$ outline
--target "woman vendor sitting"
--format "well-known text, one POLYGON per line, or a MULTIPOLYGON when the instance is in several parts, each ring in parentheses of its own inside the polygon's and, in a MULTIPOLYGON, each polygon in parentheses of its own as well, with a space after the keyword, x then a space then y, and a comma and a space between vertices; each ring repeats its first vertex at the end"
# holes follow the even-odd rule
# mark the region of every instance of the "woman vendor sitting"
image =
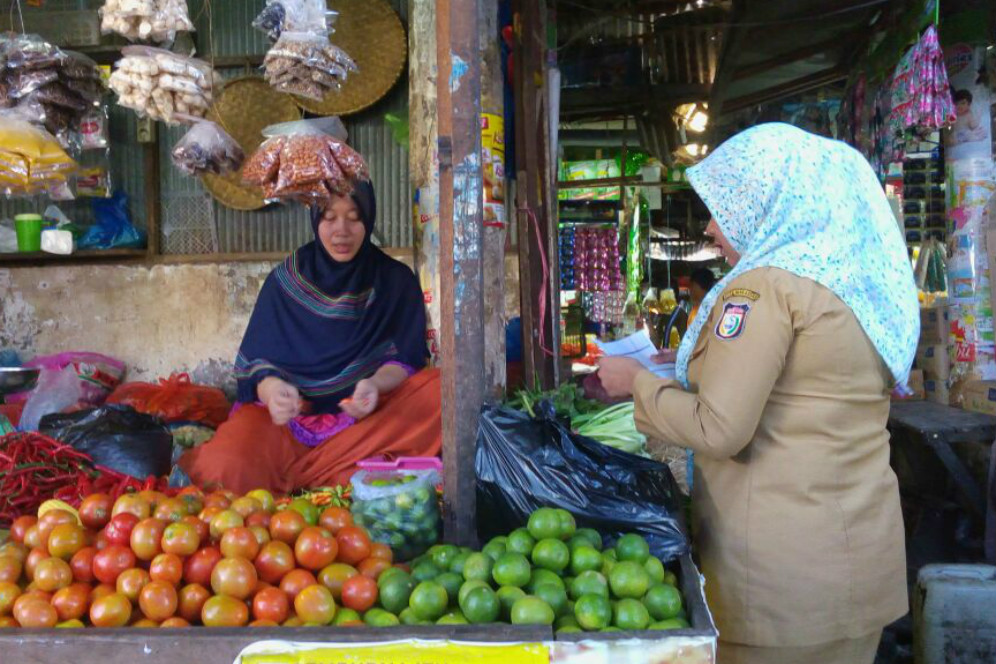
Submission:
POLYGON ((372 185, 360 181, 351 196, 334 197, 328 205, 311 211, 316 240, 298 249, 269 275, 258 298, 236 362, 239 401, 231 417, 208 443, 185 454, 178 463, 197 486, 218 486, 241 493, 260 487, 283 493, 302 487, 329 486, 348 482, 358 461, 376 455, 438 456, 441 446, 440 384, 438 370, 426 369, 428 354, 425 341, 426 320, 422 293, 417 279, 408 267, 386 255, 371 242, 376 206, 372 185))

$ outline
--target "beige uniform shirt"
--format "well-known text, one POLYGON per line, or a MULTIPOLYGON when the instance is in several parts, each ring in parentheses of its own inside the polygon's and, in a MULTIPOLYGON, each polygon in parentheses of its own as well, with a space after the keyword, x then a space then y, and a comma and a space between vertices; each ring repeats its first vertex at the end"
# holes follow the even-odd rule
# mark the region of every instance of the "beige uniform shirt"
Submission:
POLYGON ((889 464, 887 422, 889 410, 889 373, 850 309, 832 292, 814 282, 775 268, 760 268, 740 276, 724 290, 701 333, 689 366, 689 393, 674 381, 660 381, 647 371, 636 377, 635 415, 638 428, 649 436, 694 450, 693 523, 694 541, 706 580, 707 597, 724 641, 761 646, 803 646, 865 635, 901 617, 908 611, 903 524, 896 478, 889 464))

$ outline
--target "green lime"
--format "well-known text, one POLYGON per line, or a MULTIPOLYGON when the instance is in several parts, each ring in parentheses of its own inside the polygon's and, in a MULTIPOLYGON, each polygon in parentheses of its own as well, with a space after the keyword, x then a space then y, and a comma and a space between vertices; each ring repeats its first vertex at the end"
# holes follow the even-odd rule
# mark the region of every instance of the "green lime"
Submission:
POLYGON ((567 511, 559 508, 556 512, 560 523, 559 528, 559 539, 566 541, 576 533, 576 522, 573 516, 567 511))
POLYGON ((602 564, 600 572, 607 577, 613 568, 617 563, 614 550, 610 550, 601 552, 602 560, 602 564))
POLYGON ((386 627, 399 625, 401 620, 395 615, 385 610, 376 608, 372 608, 365 613, 363 619, 366 624, 372 627, 386 627))
POLYGON ((563 588, 567 587, 564 580, 557 574, 549 570, 541 568, 533 568, 530 580, 526 587, 530 593, 539 585, 543 583, 553 584, 563 588))
POLYGON ((512 607, 511 614, 511 623, 517 625, 552 625, 555 619, 555 612, 547 603, 538 597, 530 596, 525 596, 515 601, 512 607))
POLYGON ((354 610, 344 607, 340 607, 336 610, 332 625, 341 625, 346 622, 361 621, 362 619, 359 613, 354 610))
POLYGON ((517 553, 526 556, 530 555, 537 540, 525 528, 519 528, 510 533, 507 539, 506 547, 508 552, 517 553))
POLYGON ((379 602, 382 607, 393 614, 398 614, 408 606, 410 597, 415 586, 414 580, 402 571, 401 574, 393 574, 385 581, 379 583, 379 602))
POLYGON ((449 601, 446 589, 441 585, 433 581, 425 581, 418 584, 413 591, 409 600, 409 606, 419 619, 434 621, 439 619, 446 611, 449 601))
POLYGON ((499 617, 501 609, 501 603, 497 595, 490 587, 483 586, 474 588, 464 595, 460 602, 460 607, 469 622, 475 624, 482 624, 495 622, 499 617))
POLYGON ((668 570, 665 570, 664 577, 662 580, 663 583, 674 586, 677 586, 677 578, 674 573, 668 570))
POLYGON ((572 599, 577 600, 584 595, 593 594, 609 598, 609 592, 608 582, 602 574, 596 571, 585 571, 576 577, 569 586, 569 594, 572 599))
POLYGON ((557 630, 567 627, 580 627, 572 611, 570 613, 563 615, 556 619, 554 626, 557 630))
POLYGON ((612 569, 608 578, 613 595, 621 599, 638 599, 643 597, 649 588, 650 582, 649 576, 640 563, 629 561, 624 561, 616 564, 612 569))
POLYGON ((464 567, 468 558, 473 554, 469 552, 460 551, 453 559, 449 567, 449 571, 462 575, 464 571, 464 567))
POLYGON ((614 607, 614 625, 623 630, 641 630, 646 629, 650 622, 650 616, 645 606, 638 599, 621 599, 614 607))
POLYGON ((468 620, 462 612, 458 611, 453 611, 444 615, 437 620, 435 624, 440 625, 465 625, 469 624, 468 620))
POLYGON ((411 575, 416 582, 419 582, 432 580, 439 576, 443 571, 431 561, 425 561, 412 568, 412 573, 411 575))
POLYGON ((500 586, 512 586, 521 587, 526 585, 531 577, 531 567, 525 556, 518 553, 506 553, 495 562, 492 574, 494 581, 500 586))
POLYGON ((659 584, 664 582, 665 574, 666 571, 660 559, 654 556, 650 556, 644 563, 644 568, 650 578, 652 584, 659 584))
POLYGON ((468 581, 478 580, 479 581, 489 581, 492 577, 494 562, 489 556, 483 553, 472 553, 467 558, 463 567, 463 578, 468 581))
POLYGON ((563 587, 552 584, 542 583, 534 590, 533 595, 547 603, 554 611, 555 615, 560 616, 565 614, 567 608, 568 600, 567 594, 563 587))
POLYGON ((459 575, 453 572, 444 572, 435 579, 435 582, 441 585, 446 590, 450 605, 456 606, 458 594, 461 587, 464 583, 464 579, 459 575))
POLYGON ((507 550, 506 537, 502 536, 503 537, 497 537, 488 542, 482 549, 482 552, 494 561, 501 557, 507 550))
POLYGON ((378 587, 381 588, 390 580, 396 577, 406 578, 411 579, 411 576, 404 570, 400 568, 392 566, 383 571, 378 577, 377 580, 378 587))
POLYGON ((317 525, 320 514, 320 510, 310 500, 303 498, 296 498, 289 504, 288 508, 298 512, 303 516, 308 525, 313 526, 317 525))
POLYGON ((609 560, 612 562, 617 562, 620 560, 615 549, 602 550, 603 560, 609 560))
POLYGON ((512 607, 517 600, 523 597, 526 597, 526 593, 521 588, 513 586, 502 586, 495 592, 501 604, 501 613, 504 620, 510 620, 511 612, 512 607))
POLYGON ((527 527, 529 533, 534 539, 538 540, 552 538, 559 538, 561 531, 561 517, 556 509, 544 507, 536 510, 531 514, 528 520, 527 527))
POLYGON ((686 619, 679 618, 673 618, 651 623, 647 629, 660 630, 688 629, 690 626, 686 619))
POLYGON ((682 609, 682 598, 680 592, 673 586, 665 584, 659 584, 650 588, 643 598, 643 602, 652 618, 656 621, 661 621, 677 617, 682 609))
POLYGON ((405 608, 398 616, 401 624, 410 626, 421 625, 429 625, 433 622, 420 619, 411 608, 405 608))
POLYGON ((473 581, 465 581, 458 592, 457 599, 458 605, 463 603, 465 596, 472 590, 479 587, 490 587, 489 583, 484 581, 475 580, 473 581))
POLYGON ((534 565, 560 574, 567 567, 570 562, 570 551, 565 543, 557 539, 544 539, 537 542, 533 549, 531 558, 534 565))
POLYGON ((571 570, 574 576, 586 571, 596 571, 602 568, 603 562, 601 553, 587 545, 585 545, 573 550, 571 557, 571 570))
POLYGON ((601 551, 603 547, 602 537, 596 530, 589 528, 581 528, 576 530, 574 538, 583 538, 588 540, 593 549, 601 551))
POLYGON ((639 535, 630 533, 620 537, 616 544, 616 551, 619 561, 631 561, 643 564, 650 556, 649 546, 645 539, 639 535))
POLYGON ((603 630, 610 625, 612 618, 612 605, 607 597, 595 594, 586 594, 578 598, 575 604, 574 613, 578 623, 585 631, 603 630))
POLYGON ((459 549, 455 545, 444 544, 432 546, 429 550, 429 554, 432 561, 440 570, 448 570, 450 565, 459 553, 459 549))
POLYGON ((579 626, 573 625, 566 625, 562 627, 555 630, 555 634, 563 634, 582 633, 583 631, 579 626))

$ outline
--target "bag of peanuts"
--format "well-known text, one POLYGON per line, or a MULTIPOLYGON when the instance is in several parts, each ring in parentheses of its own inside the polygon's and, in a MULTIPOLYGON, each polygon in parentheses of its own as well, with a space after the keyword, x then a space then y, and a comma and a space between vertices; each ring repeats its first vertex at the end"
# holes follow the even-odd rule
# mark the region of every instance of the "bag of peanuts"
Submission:
POLYGON ((296 201, 309 205, 328 200, 333 196, 351 193, 356 179, 369 179, 369 171, 361 155, 346 144, 347 133, 339 118, 332 117, 283 123, 267 127, 264 131, 265 141, 246 163, 242 172, 243 180, 250 184, 262 187, 267 202, 296 201))

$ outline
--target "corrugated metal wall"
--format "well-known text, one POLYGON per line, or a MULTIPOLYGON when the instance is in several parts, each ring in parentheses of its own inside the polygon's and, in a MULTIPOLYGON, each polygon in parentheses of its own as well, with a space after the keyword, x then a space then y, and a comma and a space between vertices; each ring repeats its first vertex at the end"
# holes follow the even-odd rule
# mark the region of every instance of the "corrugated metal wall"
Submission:
MULTIPOLYGON (((164 253, 232 253, 289 251, 312 238, 306 211, 299 206, 273 206, 257 212, 234 211, 215 202, 196 179, 185 176, 172 166, 169 151, 185 130, 159 124, 162 210, 162 244, 164 253)), ((406 114, 407 105, 407 79, 403 77, 383 100, 365 112, 344 119, 350 135, 350 144, 367 158, 378 195, 379 220, 375 238, 385 246, 397 247, 412 246, 407 147, 398 145, 384 119, 384 113, 406 114)), ((205 0, 189 0, 190 14, 198 28, 195 38, 202 54, 209 51, 213 37, 215 57, 264 54, 269 45, 264 36, 250 25, 266 0, 216 0, 205 7, 205 0)), ((111 116, 112 139, 111 164, 115 181, 130 197, 130 206, 136 225, 145 226, 142 148, 135 141, 135 113, 112 105, 111 116)), ((86 224, 92 221, 89 200, 59 204, 70 217, 86 224)), ((51 11, 100 7, 100 0, 47 0, 46 8, 51 11)), ((37 210, 41 201, 0 201, 0 216, 7 217, 24 210, 37 210)), ((388 0, 404 22, 407 26, 407 0, 388 0)), ((222 70, 222 75, 229 78, 247 74, 245 67, 222 70)), ((25 7, 25 13, 43 11, 25 7)))

